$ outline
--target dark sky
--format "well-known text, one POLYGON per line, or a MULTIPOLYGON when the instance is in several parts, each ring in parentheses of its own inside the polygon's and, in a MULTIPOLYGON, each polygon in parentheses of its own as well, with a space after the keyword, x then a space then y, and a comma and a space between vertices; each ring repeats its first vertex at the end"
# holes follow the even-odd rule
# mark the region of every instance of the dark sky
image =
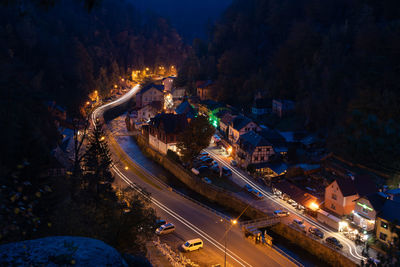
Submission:
POLYGON ((193 38, 198 37, 205 39, 207 36, 207 23, 210 21, 214 22, 229 5, 233 0, 131 0, 135 6, 144 11, 150 11, 161 15, 164 17, 169 19, 173 25, 184 38, 190 44, 193 38))

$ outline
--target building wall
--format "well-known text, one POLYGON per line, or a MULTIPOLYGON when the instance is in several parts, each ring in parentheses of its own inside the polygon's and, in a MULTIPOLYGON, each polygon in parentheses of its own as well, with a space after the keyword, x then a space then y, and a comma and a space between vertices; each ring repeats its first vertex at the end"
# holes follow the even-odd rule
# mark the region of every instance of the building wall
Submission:
POLYGON ((145 106, 145 107, 139 110, 138 111, 138 116, 137 116, 139 121, 146 121, 154 117, 157 113, 154 109, 154 108, 147 106, 145 106))
POLYGON ((344 197, 338 186, 336 181, 335 181, 329 185, 325 190, 325 208, 326 208, 335 213, 341 216, 349 214, 354 210, 355 205, 354 200, 358 199, 358 194, 352 196, 344 197))
POLYGON ((154 88, 152 88, 142 94, 141 99, 141 106, 145 106, 150 103, 154 101, 159 101, 163 102, 164 93, 154 88))
POLYGON ((273 150, 272 146, 263 146, 261 147, 257 147, 253 153, 251 157, 251 163, 253 164, 267 162, 269 161, 270 156, 274 154, 274 150, 273 150))
POLYGON ((164 155, 168 154, 167 153, 167 151, 168 147, 167 144, 158 139, 157 136, 152 136, 154 135, 149 134, 149 145, 158 152, 164 155))
POLYGON ((246 126, 239 130, 239 134, 242 135, 250 131, 255 131, 256 133, 259 129, 258 125, 256 123, 252 122, 251 122, 246 125, 246 126))
POLYGON ((367 231, 372 230, 374 229, 375 225, 376 212, 373 208, 368 199, 364 198, 361 198, 356 201, 354 209, 354 213, 353 220, 355 224, 367 230, 367 231), (361 205, 366 205, 366 207, 362 207, 361 205))
POLYGON ((170 78, 166 78, 165 80, 164 78, 163 84, 166 91, 171 91, 174 79, 170 78))
POLYGON ((197 94, 200 99, 200 100, 204 100, 211 99, 211 89, 208 87, 204 88, 197 88, 197 94))
MULTIPOLYGON (((378 217, 377 216, 376 223, 376 238, 382 242, 388 245, 390 245, 390 243, 392 243, 394 238, 397 237, 397 234, 390 231, 390 223, 386 220, 382 218, 378 217)), ((400 229, 400 226, 399 225, 395 226, 399 229, 400 229)))

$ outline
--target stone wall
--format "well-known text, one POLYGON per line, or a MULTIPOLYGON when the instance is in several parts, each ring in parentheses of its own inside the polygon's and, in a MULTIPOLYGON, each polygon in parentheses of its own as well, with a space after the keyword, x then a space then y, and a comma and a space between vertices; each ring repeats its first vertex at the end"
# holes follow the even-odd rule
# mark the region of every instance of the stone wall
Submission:
POLYGON ((249 205, 232 192, 225 190, 219 187, 202 182, 200 178, 171 160, 150 148, 145 140, 141 135, 137 135, 136 139, 143 152, 171 173, 188 187, 192 190, 200 194, 209 200, 222 206, 230 208, 240 214, 245 210, 244 215, 250 218, 254 219, 266 217, 267 215, 261 211, 249 205))
POLYGON ((354 267, 358 265, 334 249, 323 245, 319 242, 304 234, 296 230, 285 224, 280 223, 269 228, 275 233, 283 237, 293 243, 301 247, 317 257, 321 260, 328 263, 332 266, 345 266, 354 267))

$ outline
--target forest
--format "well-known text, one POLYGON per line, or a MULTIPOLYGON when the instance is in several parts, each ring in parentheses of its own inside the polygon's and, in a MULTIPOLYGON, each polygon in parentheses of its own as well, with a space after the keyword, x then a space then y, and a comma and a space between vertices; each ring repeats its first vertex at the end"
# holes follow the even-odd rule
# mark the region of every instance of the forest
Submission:
POLYGON ((354 162, 365 164, 392 174, 400 170, 400 123, 399 92, 400 72, 400 6, 396 0, 235 0, 215 26, 207 41, 194 40, 193 49, 180 69, 177 85, 187 86, 193 88, 196 80, 213 79, 216 84, 214 93, 216 98, 245 110, 249 108, 257 91, 261 91, 266 98, 279 98, 295 100, 296 106, 296 113, 301 119, 305 128, 326 137, 330 150, 341 156, 354 162))
POLYGON ((76 0, 34 1, 0 1, 0 89, 0 119, 2 147, 0 157, 0 244, 52 235, 77 235, 98 238, 116 247, 119 251, 134 254, 145 253, 144 243, 154 232, 155 214, 145 193, 141 195, 131 192, 119 191, 111 186, 113 179, 110 169, 112 164, 106 142, 102 139, 101 124, 87 139, 87 150, 81 152, 82 158, 73 171, 60 176, 48 171, 59 167, 52 156, 53 150, 62 138, 46 106, 47 101, 54 101, 67 111, 69 127, 76 121, 85 120, 81 117, 80 109, 93 91, 97 90, 102 98, 107 97, 113 85, 124 77, 129 78, 134 69, 155 68, 161 65, 177 65, 185 56, 187 49, 180 36, 164 18, 150 14, 142 14, 129 1, 97 0, 76 0), (138 226, 132 232, 132 225, 138 226), (125 195, 123 202, 120 195, 125 195))

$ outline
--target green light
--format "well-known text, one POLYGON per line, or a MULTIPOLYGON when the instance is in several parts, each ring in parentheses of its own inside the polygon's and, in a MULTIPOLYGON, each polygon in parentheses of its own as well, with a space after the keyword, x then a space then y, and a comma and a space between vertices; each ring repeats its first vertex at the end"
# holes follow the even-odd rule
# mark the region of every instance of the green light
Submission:
POLYGON ((365 204, 358 202, 357 201, 357 205, 358 205, 364 208, 365 209, 372 211, 373 211, 373 209, 369 207, 365 204))

